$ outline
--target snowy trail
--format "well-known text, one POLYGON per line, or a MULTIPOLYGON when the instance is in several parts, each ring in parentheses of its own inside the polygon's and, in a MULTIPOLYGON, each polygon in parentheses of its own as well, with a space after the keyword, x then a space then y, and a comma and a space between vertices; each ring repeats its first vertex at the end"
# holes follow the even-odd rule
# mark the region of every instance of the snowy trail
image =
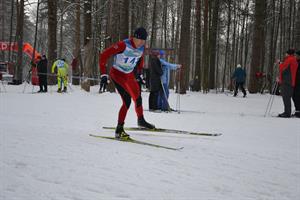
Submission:
MULTIPOLYGON (((298 119, 281 119, 263 116, 269 95, 251 95, 247 98, 234 98, 221 94, 211 94, 189 93, 181 97, 182 109, 201 112, 163 113, 153 113, 145 112, 146 119, 158 127, 198 131, 222 132, 223 136, 212 138, 193 136, 181 136, 169 134, 160 135, 155 133, 145 136, 146 133, 131 133, 132 136, 140 140, 171 146, 185 146, 182 151, 172 151, 89 137, 90 133, 108 135, 113 135, 113 131, 101 130, 102 126, 115 126, 120 100, 118 95, 106 93, 98 95, 96 86, 89 95, 74 86, 74 92, 67 94, 58 94, 54 93, 40 94, 21 93, 22 87, 7 86, 8 93, 0 93, 0 199, 48 199, 78 200, 95 199, 254 199, 284 199, 291 200, 300 198, 300 124, 298 119)), ((127 116, 126 126, 135 126, 137 121, 132 107, 127 116)), ((272 112, 277 113, 282 111, 281 98, 276 96, 272 112)), ((171 93, 170 104, 176 106, 176 94, 171 93)), ((143 104, 146 109, 148 93, 143 93, 143 104)))

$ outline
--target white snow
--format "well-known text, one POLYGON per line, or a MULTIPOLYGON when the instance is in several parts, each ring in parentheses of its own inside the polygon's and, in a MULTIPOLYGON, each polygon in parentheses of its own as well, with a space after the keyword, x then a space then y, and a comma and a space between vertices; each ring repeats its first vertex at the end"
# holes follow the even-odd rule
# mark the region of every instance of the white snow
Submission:
MULTIPOLYGON (((31 86, 27 86, 25 93, 22 93, 24 86, 6 86, 6 94, 1 87, 0 100, 0 200, 49 200, 142 199, 175 199, 252 200, 293 200, 300 199, 300 124, 297 118, 285 119, 263 116, 270 96, 258 94, 254 95, 248 94, 247 98, 240 97, 235 98, 230 95, 216 94, 189 93, 180 97, 182 113, 156 113, 144 112, 145 118, 158 127, 206 132, 220 132, 224 134, 219 137, 190 136, 161 133, 130 132, 131 137, 144 141, 171 147, 184 147, 183 151, 175 151, 116 141, 90 137, 89 134, 98 134, 113 137, 113 131, 102 130, 102 126, 115 126, 121 101, 119 95, 115 93, 97 94, 98 87, 93 87, 91 92, 87 93, 74 86, 72 91, 66 94, 55 93, 56 87, 51 87, 52 92, 45 94, 31 94, 31 86)), ((132 103, 126 119, 126 126, 136 126, 136 117, 132 103)), ((274 115, 283 111, 282 99, 276 95, 271 113, 274 115)), ((175 109, 177 95, 171 90, 170 103, 175 109)), ((148 108, 148 93, 143 92, 144 109, 148 108)))

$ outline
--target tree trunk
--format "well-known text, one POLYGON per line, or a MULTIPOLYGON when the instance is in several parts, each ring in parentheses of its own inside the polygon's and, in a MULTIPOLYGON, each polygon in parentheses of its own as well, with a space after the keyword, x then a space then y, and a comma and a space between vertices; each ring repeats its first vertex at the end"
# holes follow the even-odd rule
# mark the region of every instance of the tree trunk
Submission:
POLYGON ((183 14, 181 24, 180 42, 179 53, 179 63, 182 64, 182 68, 180 72, 180 94, 185 94, 188 86, 188 75, 190 64, 190 28, 191 8, 191 0, 187 0, 183 1, 183 14))
POLYGON ((210 82, 209 87, 210 89, 214 89, 215 87, 215 75, 216 69, 215 64, 216 58, 216 54, 217 36, 218 38, 217 33, 219 13, 219 0, 215 0, 214 4, 215 3, 213 11, 212 28, 212 30, 210 36, 210 65, 209 63, 210 69, 210 82))
POLYGON ((15 78, 17 82, 17 83, 21 83, 23 79, 23 62, 22 64, 23 58, 23 35, 24 17, 24 0, 19 0, 21 1, 17 1, 17 25, 16 34, 18 47, 16 68, 15 69, 15 78))
POLYGON ((81 45, 80 40, 80 4, 80 0, 77 0, 76 2, 77 4, 75 10, 76 14, 75 27, 75 32, 74 37, 75 47, 73 51, 74 58, 72 68, 72 75, 76 77, 72 79, 72 84, 74 85, 78 85, 80 84, 80 80, 81 79, 77 78, 81 76, 79 68, 80 60, 81 47, 79 46, 81 45))
POLYGON ((195 70, 195 77, 193 77, 193 80, 197 79, 199 80, 198 84, 195 85, 194 88, 195 91, 200 91, 201 89, 201 79, 202 81, 201 72, 201 30, 202 32, 201 27, 201 0, 197 0, 196 3, 196 41, 196 53, 195 70))
POLYGON ((262 55, 261 51, 264 47, 264 18, 265 6, 266 0, 255 0, 255 9, 254 24, 254 28, 252 50, 252 56, 250 72, 250 76, 249 85, 248 89, 250 93, 257 93, 259 88, 258 87, 258 83, 256 80, 255 73, 259 71, 259 67, 264 63, 261 63, 262 59, 262 55))
POLYGON ((297 10, 297 15, 296 20, 295 31, 296 29, 295 34, 295 47, 299 49, 300 49, 300 1, 298 1, 297 10))
POLYGON ((154 42, 156 42, 156 15, 157 7, 156 9, 157 4, 157 0, 154 0, 154 5, 152 19, 152 28, 150 42, 150 48, 153 48, 154 46, 154 42))
POLYGON ((227 25, 227 30, 226 35, 227 33, 226 39, 225 56, 224 67, 222 81, 222 92, 224 92, 226 77, 227 68, 228 60, 229 43, 230 32, 231 16, 231 0, 228 0, 228 15, 227 20, 228 18, 227 25))
POLYGON ((36 17, 35 32, 34 36, 34 40, 33 53, 31 62, 33 62, 35 57, 36 48, 37 38, 38 27, 39 17, 39 12, 40 0, 38 0, 37 4, 36 17))
POLYGON ((204 0, 204 18, 203 16, 204 22, 204 26, 202 38, 203 43, 202 50, 202 58, 203 76, 203 92, 206 93, 209 91, 209 82, 208 78, 209 74, 209 47, 208 34, 209 28, 208 19, 208 15, 209 9, 208 0, 204 0))
POLYGON ((92 20, 91 16, 92 4, 92 0, 89 0, 84 2, 84 65, 83 70, 85 79, 83 80, 81 84, 81 88, 88 92, 90 91, 90 81, 91 80, 87 79, 91 77, 93 58, 93 49, 92 30, 92 26, 91 28, 92 20))
MULTIPOLYGON (((10 25, 10 29, 9 42, 9 46, 11 46, 12 40, 13 25, 14 13, 14 0, 11 0, 11 14, 10 25)), ((11 49, 9 49, 8 56, 8 61, 11 62, 11 49)))
MULTIPOLYGON (((52 64, 54 63, 57 57, 57 40, 56 36, 57 32, 57 0, 48 0, 48 73, 49 71, 50 73, 52 64)), ((57 81, 55 81, 55 77, 49 77, 49 79, 48 79, 50 84, 53 84, 57 81)))
POLYGON ((121 2, 120 17, 120 39, 122 40, 128 38, 129 34, 129 0, 122 0, 121 2))

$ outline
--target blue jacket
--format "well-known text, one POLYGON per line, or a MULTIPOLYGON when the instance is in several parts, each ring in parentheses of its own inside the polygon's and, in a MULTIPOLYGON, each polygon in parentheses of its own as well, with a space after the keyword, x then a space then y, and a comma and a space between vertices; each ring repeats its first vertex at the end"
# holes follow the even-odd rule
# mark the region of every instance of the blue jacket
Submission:
POLYGON ((163 76, 162 74, 161 79, 163 84, 167 84, 167 85, 169 84, 170 74, 170 70, 176 70, 178 66, 177 64, 172 64, 168 62, 161 58, 160 57, 160 61, 162 66, 163 72, 163 76))
POLYGON ((233 76, 232 74, 232 79, 236 79, 234 80, 238 83, 244 83, 246 78, 246 74, 245 70, 240 67, 237 67, 235 70, 233 76))

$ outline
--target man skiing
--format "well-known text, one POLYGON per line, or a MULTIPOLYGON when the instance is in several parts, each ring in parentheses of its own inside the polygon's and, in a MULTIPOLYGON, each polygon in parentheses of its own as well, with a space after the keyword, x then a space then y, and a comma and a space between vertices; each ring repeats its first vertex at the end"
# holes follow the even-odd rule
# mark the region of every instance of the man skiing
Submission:
POLYGON ((243 97, 245 98, 246 96, 246 92, 244 88, 244 86, 246 78, 246 73, 244 69, 243 70, 240 64, 238 64, 231 78, 234 80, 235 80, 235 86, 234 97, 236 97, 238 93, 238 90, 240 87, 243 93, 243 97))
POLYGON ((110 47, 106 49, 100 54, 99 59, 99 66, 101 74, 101 79, 104 81, 108 79, 106 68, 106 64, 109 57, 114 56, 114 62, 110 70, 109 76, 114 84, 120 95, 122 99, 123 103, 119 111, 118 119, 118 123, 115 132, 115 138, 123 140, 129 139, 129 135, 124 131, 124 124, 127 112, 130 106, 132 97, 135 104, 135 109, 138 120, 138 126, 154 130, 155 126, 147 122, 144 118, 143 112, 142 99, 141 95, 140 88, 133 72, 135 67, 137 67, 137 73, 141 74, 142 69, 144 62, 144 58, 145 42, 147 38, 147 34, 146 30, 142 27, 135 30, 133 37, 118 42, 114 44, 110 47))

